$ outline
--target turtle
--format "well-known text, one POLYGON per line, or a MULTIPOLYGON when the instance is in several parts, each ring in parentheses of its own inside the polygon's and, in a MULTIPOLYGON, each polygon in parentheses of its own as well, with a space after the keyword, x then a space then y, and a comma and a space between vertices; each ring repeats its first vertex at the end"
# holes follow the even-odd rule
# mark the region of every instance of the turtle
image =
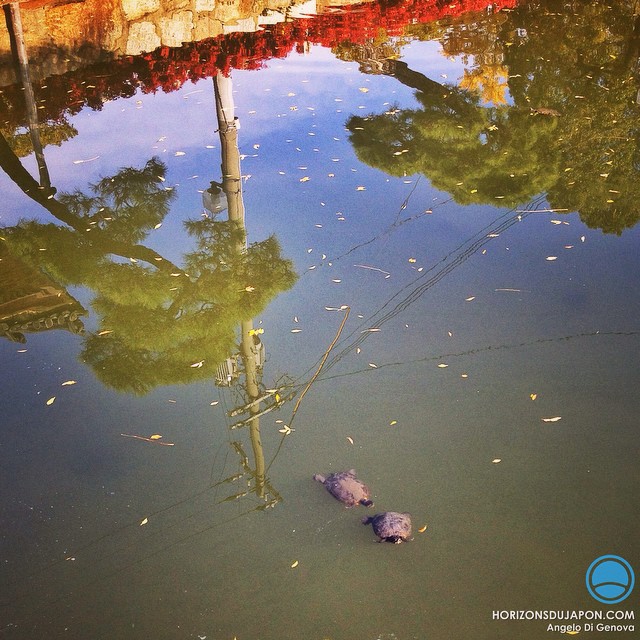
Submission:
POLYGON ((319 474, 314 474, 313 479, 323 484, 330 494, 350 508, 359 504, 369 507, 373 506, 373 502, 370 499, 370 490, 365 484, 356 477, 356 473, 354 469, 346 471, 338 472, 331 474, 326 477, 319 474))
POLYGON ((362 519, 362 523, 366 525, 371 524, 375 533, 379 538, 378 542, 384 541, 397 544, 410 540, 412 529, 410 513, 388 512, 383 512, 370 517, 366 517, 362 519))

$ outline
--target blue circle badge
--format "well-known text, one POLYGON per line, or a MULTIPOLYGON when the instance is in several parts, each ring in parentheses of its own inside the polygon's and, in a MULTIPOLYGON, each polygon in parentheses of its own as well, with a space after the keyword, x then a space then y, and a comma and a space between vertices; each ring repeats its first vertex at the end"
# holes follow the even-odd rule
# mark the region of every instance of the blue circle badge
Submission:
POLYGON ((615 555, 603 555, 592 562, 586 573, 586 586, 591 596, 599 602, 607 604, 616 604, 626 599, 632 592, 635 582, 635 576, 631 565, 624 559, 615 555))

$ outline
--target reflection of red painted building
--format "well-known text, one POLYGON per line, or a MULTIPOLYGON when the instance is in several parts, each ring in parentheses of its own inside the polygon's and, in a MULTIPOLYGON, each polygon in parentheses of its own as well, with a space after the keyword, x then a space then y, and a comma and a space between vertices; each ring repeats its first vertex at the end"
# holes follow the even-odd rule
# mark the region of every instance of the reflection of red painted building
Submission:
MULTIPOLYGON (((151 53, 108 60, 77 72, 47 78, 46 87, 35 90, 43 108, 40 113, 42 120, 58 121, 66 114, 75 114, 86 106, 99 110, 104 102, 120 97, 130 97, 138 90, 149 93, 159 90, 166 92, 175 90, 188 81, 194 82, 221 73, 226 75, 234 69, 260 69, 268 59, 285 57, 294 50, 301 52, 310 44, 333 48, 345 42, 360 44, 376 39, 401 36, 407 25, 434 21, 449 16, 458 16, 466 12, 514 7, 519 0, 497 0, 491 3, 484 0, 382 0, 377 2, 342 7, 319 15, 276 24, 258 32, 238 32, 183 45, 179 48, 161 47, 151 53)), ((5 87, 3 99, 13 110, 3 119, 17 127, 22 124, 20 88, 5 87)))

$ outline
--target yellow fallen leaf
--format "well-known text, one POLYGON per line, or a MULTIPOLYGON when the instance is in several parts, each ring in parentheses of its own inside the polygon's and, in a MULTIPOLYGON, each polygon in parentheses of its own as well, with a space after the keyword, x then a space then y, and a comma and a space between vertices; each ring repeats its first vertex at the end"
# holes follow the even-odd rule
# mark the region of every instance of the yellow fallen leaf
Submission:
POLYGON ((427 527, 427 525, 425 525, 418 529, 419 534, 420 533, 422 533, 426 531, 427 527))
POLYGON ((191 364, 190 367, 193 368, 199 368, 203 366, 204 360, 191 364))
POLYGON ((54 402, 56 398, 56 396, 53 396, 46 401, 46 405, 52 405, 54 402))
POLYGON ((347 436, 347 439, 349 443, 353 445, 354 444, 354 440, 349 436, 347 436))
POLYGON ((368 363, 371 368, 378 368, 378 366, 374 363, 368 363))
POLYGON ((300 561, 296 560, 291 564, 291 568, 294 568, 298 566, 300 561))
POLYGON ((437 366, 440 368, 445 368, 449 366, 448 364, 443 363, 439 363, 437 366))
POLYGON ((74 380, 69 380, 62 383, 61 386, 68 386, 76 384, 76 381, 74 380))
POLYGON ((393 426, 397 424, 397 420, 393 420, 389 423, 391 427, 392 426, 393 426))
POLYGON ((102 330, 96 335, 101 336, 109 334, 113 332, 113 330, 102 330))
POLYGON ((497 464, 501 462, 501 459, 500 458, 496 458, 492 460, 492 463, 497 464))
POLYGON ((537 394, 535 393, 531 393, 530 396, 530 398, 532 401, 536 400, 537 396, 537 394))
POLYGON ((148 522, 148 518, 146 517, 140 522, 139 526, 142 526, 147 524, 148 522))
POLYGON ((549 256, 545 259, 548 261, 555 261, 557 258, 557 256, 549 256))
POLYGON ((151 441, 152 440, 157 440, 162 438, 163 436, 159 434, 154 434, 150 436, 151 441))
POLYGON ((310 180, 310 178, 309 176, 305 176, 299 179, 300 182, 306 182, 310 180))
POLYGON ((298 333, 302 331, 301 329, 293 329, 292 328, 291 333, 298 333))
POLYGON ((475 299, 475 296, 473 296, 466 298, 465 301, 471 301, 475 299))
POLYGON ((542 418, 542 421, 545 422, 556 422, 562 419, 561 416, 555 416, 557 417, 546 418, 542 418))

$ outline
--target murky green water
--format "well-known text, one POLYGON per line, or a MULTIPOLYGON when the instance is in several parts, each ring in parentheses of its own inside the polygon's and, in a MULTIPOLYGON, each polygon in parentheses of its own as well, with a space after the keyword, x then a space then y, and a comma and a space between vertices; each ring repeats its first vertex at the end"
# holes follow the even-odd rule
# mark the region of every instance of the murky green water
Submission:
MULTIPOLYGON (((589 3, 550 3, 411 27, 357 61, 355 47, 335 51, 318 45, 252 69, 186 83, 175 91, 144 92, 67 113, 50 128, 72 126, 76 134, 43 152, 55 194, 32 183, 15 162, 37 177, 35 156, 14 151, 27 122, 5 132, 0 179, 2 360, 0 453, 2 538, 0 618, 3 638, 313 639, 546 638, 548 621, 493 621, 494 610, 637 610, 637 591, 617 606, 597 602, 585 588, 585 570, 597 556, 616 553, 638 569, 640 233, 638 223, 638 46, 628 2, 609 10, 589 3), (403 545, 375 544, 375 534, 359 522, 369 509, 343 509, 311 476, 354 467, 371 488, 377 511, 409 511, 413 519, 413 541, 403 545), (391 42, 400 56, 395 62, 382 46, 391 42)), ((608 638, 633 636, 621 631, 602 633, 608 638)))

